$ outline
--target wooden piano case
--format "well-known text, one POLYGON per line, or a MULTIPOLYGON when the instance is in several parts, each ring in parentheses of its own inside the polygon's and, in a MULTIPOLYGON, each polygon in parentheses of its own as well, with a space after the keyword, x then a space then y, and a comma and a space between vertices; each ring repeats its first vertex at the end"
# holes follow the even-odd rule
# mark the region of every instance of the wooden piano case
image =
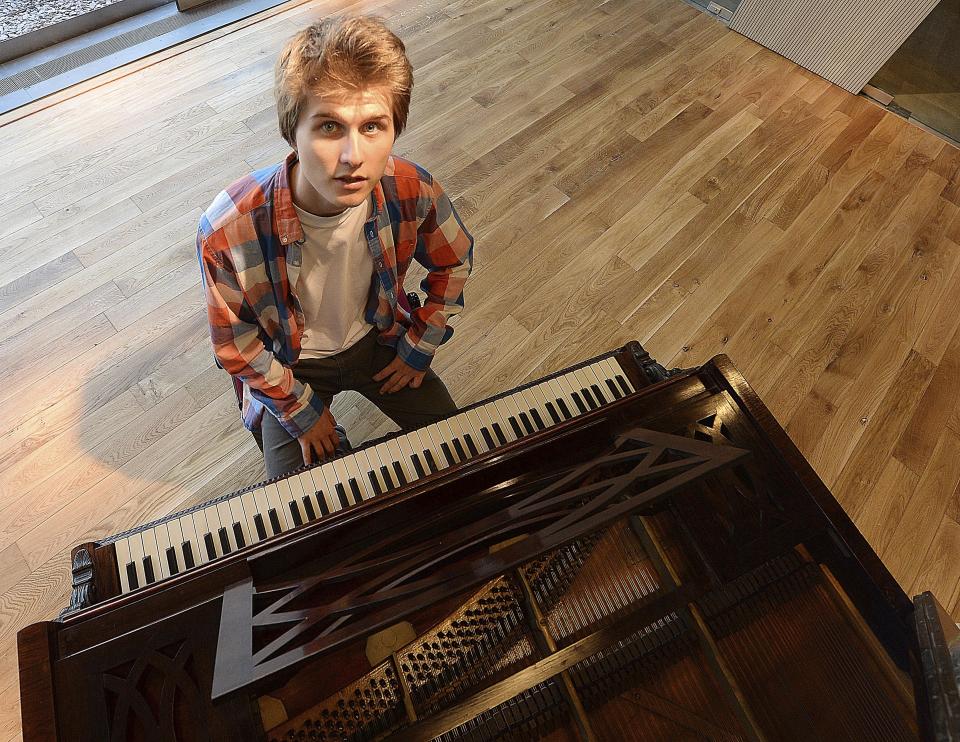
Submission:
POLYGON ((729 360, 721 355, 698 369, 673 376, 598 410, 282 536, 228 560, 20 632, 24 741, 204 740, 797 739, 916 739, 921 728, 909 678, 920 676, 912 604, 729 360))

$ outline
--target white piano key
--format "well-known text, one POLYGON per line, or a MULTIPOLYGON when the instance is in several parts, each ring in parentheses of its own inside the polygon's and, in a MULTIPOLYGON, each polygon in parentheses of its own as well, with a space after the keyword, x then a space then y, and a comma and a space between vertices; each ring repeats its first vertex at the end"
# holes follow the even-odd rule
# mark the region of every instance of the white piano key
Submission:
POLYGON ((636 388, 615 358, 610 358, 603 362, 609 376, 617 385, 623 391, 618 379, 622 379, 631 393, 637 390, 636 388))
POLYGON ((227 501, 222 501, 217 504, 216 508, 220 523, 220 528, 214 538, 222 545, 221 529, 225 536, 229 551, 231 553, 239 548, 233 536, 233 515, 227 501))
POLYGON ((577 369, 574 373, 574 378, 582 395, 588 407, 592 409, 601 407, 603 403, 597 399, 592 387, 596 382, 595 378, 591 378, 589 374, 583 369, 577 369))
POLYGON ((602 404, 609 404, 617 399, 613 394, 608 386, 601 370, 596 366, 591 366, 584 369, 585 372, 592 377, 592 382, 600 391, 603 397, 602 404))
MULTIPOLYGON (((195 521, 192 513, 179 518, 179 524, 183 537, 183 541, 190 544, 190 552, 193 557, 195 567, 200 565, 206 562, 206 555, 195 528, 195 521)), ((183 542, 178 545, 179 556, 185 560, 183 542)), ((184 568, 187 569, 186 561, 183 562, 184 568)))
MULTIPOLYGON (((288 522, 287 513, 281 492, 275 482, 265 486, 265 491, 269 506, 268 512, 267 525, 270 525, 269 512, 270 509, 275 510, 280 528, 280 532, 285 532, 291 528, 292 524, 288 522)), ((274 534, 272 525, 267 531, 272 535, 274 534)))
POLYGON ((327 512, 331 514, 337 511, 339 507, 334 489, 334 484, 332 477, 334 473, 332 465, 328 463, 312 470, 315 482, 318 489, 322 494, 324 502, 327 512))
POLYGON ((166 524, 162 523, 151 529, 156 540, 157 548, 157 558, 154 564, 155 575, 158 580, 169 578, 171 574, 168 568, 166 556, 166 551, 170 546, 169 531, 166 524))
POLYGON ((395 488, 396 484, 391 485, 395 478, 392 471, 389 466, 389 460, 385 460, 386 455, 386 449, 384 443, 381 443, 366 449, 366 452, 368 460, 372 469, 373 475, 377 482, 382 494, 386 494, 395 488), (385 479, 381 469, 386 466, 390 475, 389 481, 385 479))
POLYGON ((440 420, 435 425, 429 426, 434 429, 435 437, 439 438, 441 446, 441 454, 444 467, 451 466, 460 462, 461 458, 457 453, 453 445, 453 440, 458 437, 454 433, 447 420, 440 420), (449 451, 451 460, 448 460, 444 452, 443 444, 447 444, 445 449, 449 451))
MULTIPOLYGON (((502 433, 506 443, 517 440, 517 436, 509 422, 509 414, 506 407, 499 401, 487 403, 484 408, 486 416, 490 418, 490 425, 497 424, 502 433)), ((505 442, 494 436, 494 438, 501 446, 505 442)))
POLYGON ((253 514, 252 510, 253 504, 252 497, 252 493, 248 492, 240 496, 231 499, 232 509, 237 523, 239 523, 245 546, 256 543, 257 539, 253 523, 253 514), (233 503, 237 504, 233 508, 233 503))
POLYGON ((122 538, 117 540, 114 544, 119 576, 121 594, 125 594, 131 591, 131 587, 127 575, 127 566, 131 561, 130 551, 127 538, 122 538))
MULTIPOLYGON (((209 532, 210 528, 206 515, 207 507, 194 512, 192 515, 194 522, 197 539, 197 544, 202 556, 201 563, 212 561, 207 549, 205 535, 209 532)), ((220 555, 216 553, 216 546, 214 550, 215 554, 213 559, 220 555)))
POLYGON ((240 549, 249 544, 248 534, 244 531, 243 526, 245 518, 242 508, 237 498, 231 498, 226 501, 229 511, 229 515, 230 523, 227 528, 234 550, 240 549), (236 536, 236 532, 234 528, 234 524, 240 524, 241 528, 241 532, 243 547, 236 536))
POLYGON ((302 490, 294 477, 290 476, 278 482, 278 487, 282 497, 284 505, 284 510, 286 514, 290 528, 294 528, 298 527, 298 518, 300 526, 307 521, 300 500, 300 496, 302 496, 302 490))
MULTIPOLYGON (((141 532, 143 547, 143 559, 149 558, 153 569, 153 580, 150 584, 159 580, 161 574, 157 563, 158 559, 157 554, 158 550, 156 536, 152 528, 141 532)), ((148 577, 146 564, 143 566, 145 579, 148 577)))
MULTIPOLYGON (((439 471, 447 466, 446 460, 441 449, 441 441, 438 433, 431 429, 434 426, 426 426, 415 431, 419 436, 425 450, 429 450, 432 456, 436 470, 439 471)), ((427 464, 422 451, 421 453, 421 459, 427 464)), ((431 473, 428 469, 428 474, 431 473)))
POLYGON ((551 414, 549 409, 553 409, 558 419, 562 422, 562 416, 556 405, 550 393, 550 390, 547 384, 539 384, 531 389, 540 403, 541 415, 544 423, 547 427, 551 427, 559 423, 551 414))
POLYGON ((147 584, 144 573, 143 564, 144 550, 142 537, 142 533, 135 533, 128 537, 127 541, 129 550, 130 561, 133 563, 137 579, 137 589, 142 588, 147 584))
POLYGON ((466 415, 471 422, 476 433, 474 437, 475 442, 481 453, 491 450, 496 447, 498 443, 489 428, 490 421, 486 417, 481 414, 483 407, 467 410, 466 415), (489 445, 482 433, 485 428, 493 439, 493 446, 489 445))
POLYGON ((565 400, 567 408, 573 417, 581 416, 588 408, 581 410, 574 399, 580 399, 579 390, 568 373, 555 379, 565 392, 565 400))
POLYGON ((516 438, 526 437, 527 433, 523 426, 519 416, 521 411, 513 395, 510 395, 497 400, 497 403, 504 414, 507 425, 513 432, 516 438), (510 421, 511 417, 515 421, 519 429, 519 433, 514 429, 513 425, 510 421))
MULTIPOLYGON (((406 435, 401 436, 387 441, 387 448, 393 461, 399 464, 407 483, 415 481, 418 477, 416 472, 409 457, 411 452, 408 439, 406 435)), ((395 479, 397 478, 395 468, 391 462, 391 471, 395 479)))
POLYGON ((332 465, 334 476, 334 496, 339 510, 353 505, 355 497, 350 488, 349 481, 351 475, 346 466, 344 458, 333 460, 332 465), (340 487, 336 487, 339 483, 340 487))
POLYGON ((314 518, 315 519, 319 517, 321 512, 316 497, 316 485, 311 473, 312 469, 295 476, 291 478, 294 482, 291 486, 292 490, 299 486, 299 490, 296 495, 305 522, 311 522, 310 513, 306 506, 305 501, 309 502, 314 518))
POLYGON ((460 440, 464 451, 468 459, 480 454, 486 450, 486 444, 482 440, 482 436, 476 428, 475 421, 471 416, 464 412, 461 412, 449 419, 449 424, 454 433, 460 440), (473 444, 476 450, 476 455, 471 451, 468 442, 468 437, 473 444))
POLYGON ((547 428, 549 416, 535 392, 531 387, 518 393, 521 399, 529 421, 535 433, 547 428), (536 422, 539 418, 540 423, 536 422))
MULTIPOLYGON (((183 540, 183 536, 179 518, 167 522, 169 542, 169 548, 172 548, 176 557, 176 562, 177 574, 186 570, 181 547, 183 540)), ((164 554, 164 561, 167 565, 169 570, 169 563, 166 554, 164 554)))
POLYGON ((349 456, 344 457, 345 464, 352 477, 356 481, 362 497, 362 502, 374 497, 376 493, 369 481, 368 474, 372 467, 364 450, 360 450, 349 456))

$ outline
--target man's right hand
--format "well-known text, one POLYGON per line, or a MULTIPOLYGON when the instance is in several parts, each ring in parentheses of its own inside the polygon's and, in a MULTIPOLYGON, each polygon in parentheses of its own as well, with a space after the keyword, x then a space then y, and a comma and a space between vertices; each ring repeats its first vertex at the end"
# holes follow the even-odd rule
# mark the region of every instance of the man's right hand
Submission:
POLYGON ((309 465, 326 457, 334 454, 339 443, 339 437, 335 429, 335 421, 328 407, 325 407, 318 421, 308 430, 298 438, 305 465, 309 465))

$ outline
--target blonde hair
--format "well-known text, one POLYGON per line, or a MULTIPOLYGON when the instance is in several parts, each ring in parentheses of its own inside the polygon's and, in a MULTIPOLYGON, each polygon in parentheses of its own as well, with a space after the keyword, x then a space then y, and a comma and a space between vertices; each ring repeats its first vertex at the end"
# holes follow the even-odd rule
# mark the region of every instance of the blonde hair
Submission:
POLYGON ((404 43, 385 26, 381 18, 367 16, 328 17, 311 24, 290 38, 280 53, 275 70, 275 93, 280 134, 290 145, 295 147, 295 129, 310 93, 321 95, 357 91, 366 86, 385 86, 390 92, 395 137, 399 136, 406 124, 413 82, 412 67, 406 56, 404 43))

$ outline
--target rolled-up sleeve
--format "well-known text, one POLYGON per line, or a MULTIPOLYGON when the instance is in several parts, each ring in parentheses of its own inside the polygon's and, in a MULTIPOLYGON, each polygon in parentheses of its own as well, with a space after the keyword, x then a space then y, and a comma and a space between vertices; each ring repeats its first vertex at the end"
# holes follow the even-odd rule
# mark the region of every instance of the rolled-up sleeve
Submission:
POLYGON ((300 436, 315 424, 323 410, 323 402, 309 387, 296 379, 290 369, 279 362, 261 340, 260 330, 246 301, 240 285, 229 245, 215 233, 209 240, 200 230, 197 237, 197 251, 202 273, 210 336, 215 357, 223 369, 246 384, 250 391, 293 437, 300 436))
POLYGON ((464 226, 451 201, 436 180, 421 183, 424 198, 420 200, 427 208, 418 230, 414 258, 429 271, 419 287, 427 294, 423 306, 411 312, 411 323, 397 345, 398 356, 411 367, 422 371, 428 367, 438 347, 452 337, 453 331, 449 324, 450 319, 462 311, 464 304, 464 285, 472 269, 474 241, 464 226))

